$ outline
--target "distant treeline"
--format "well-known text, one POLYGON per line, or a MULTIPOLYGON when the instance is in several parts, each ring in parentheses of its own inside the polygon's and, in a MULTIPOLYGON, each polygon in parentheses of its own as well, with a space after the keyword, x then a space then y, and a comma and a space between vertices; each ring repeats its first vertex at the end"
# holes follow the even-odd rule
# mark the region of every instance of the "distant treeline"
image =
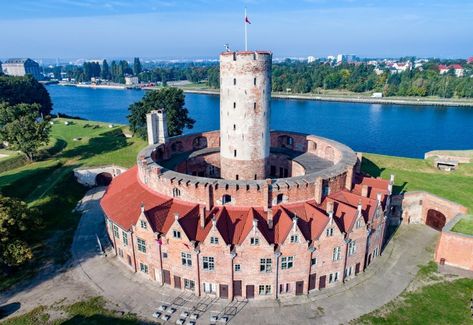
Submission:
MULTIPOLYGON (((352 64, 331 65, 323 62, 306 63, 306 62, 286 60, 285 62, 273 64, 272 77, 272 90, 277 92, 310 93, 318 94, 326 90, 345 90, 358 93, 369 92, 381 92, 385 96, 429 96, 469 98, 473 98, 473 65, 461 62, 465 70, 463 77, 456 77, 453 70, 441 75, 438 68, 439 63, 448 64, 455 62, 442 62, 434 60, 424 63, 419 67, 406 72, 392 73, 387 66, 380 64, 377 68, 364 62, 359 62, 352 64)), ((170 81, 188 80, 192 82, 205 82, 209 88, 219 88, 219 68, 217 63, 178 63, 150 66, 143 68, 139 59, 135 58, 134 63, 131 67, 127 61, 112 61, 110 66, 105 59, 101 64, 90 62, 86 63, 82 66, 70 66, 53 68, 55 75, 65 71, 69 78, 73 78, 77 81, 89 81, 94 77, 124 83, 124 75, 133 75, 139 77, 140 82, 149 83, 161 83, 165 84, 170 81)))

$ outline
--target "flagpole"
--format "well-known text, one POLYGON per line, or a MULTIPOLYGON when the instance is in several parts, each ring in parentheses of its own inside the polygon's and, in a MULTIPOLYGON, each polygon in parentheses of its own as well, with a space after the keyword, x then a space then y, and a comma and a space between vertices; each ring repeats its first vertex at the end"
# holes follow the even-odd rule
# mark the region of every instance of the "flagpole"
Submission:
POLYGON ((245 15, 244 19, 245 35, 245 51, 249 50, 248 49, 247 40, 247 20, 246 22, 247 16, 247 10, 245 6, 245 15))

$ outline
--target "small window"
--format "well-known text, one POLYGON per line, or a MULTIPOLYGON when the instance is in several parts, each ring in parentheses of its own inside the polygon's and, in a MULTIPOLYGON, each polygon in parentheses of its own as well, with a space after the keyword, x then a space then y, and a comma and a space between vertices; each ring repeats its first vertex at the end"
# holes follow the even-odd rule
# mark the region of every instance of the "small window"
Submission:
POLYGON ((333 228, 327 228, 326 231, 326 236, 329 237, 333 236, 333 230, 334 232, 333 228))
POLYGON ((195 286, 195 282, 193 280, 185 279, 184 280, 184 288, 190 290, 194 290, 195 286))
POLYGON ((311 265, 313 266, 317 265, 317 258, 315 257, 311 259, 311 265))
POLYGON ((191 267, 192 265, 192 257, 190 253, 186 253, 182 252, 181 255, 181 262, 183 266, 191 267))
POLYGON ((126 232, 122 231, 122 238, 124 246, 128 246, 128 237, 126 232))
POLYGON ((233 103, 233 107, 235 110, 236 106, 236 102, 233 103))
POLYGON ((281 262, 281 268, 282 270, 289 269, 293 268, 294 264, 294 258, 293 256, 290 256, 286 257, 282 257, 281 262))
POLYGON ((356 223, 356 228, 358 229, 362 227, 362 222, 361 218, 359 218, 356 223))
POLYGON ((291 235, 290 240, 291 243, 298 243, 299 241, 299 236, 297 235, 291 235))
POLYGON ((213 271, 215 268, 215 261, 214 257, 209 257, 203 256, 203 269, 207 271, 213 271))
POLYGON ((237 157, 237 150, 234 150, 234 157, 237 157))
POLYGON ((348 248, 348 255, 351 256, 355 254, 356 252, 356 241, 353 240, 349 243, 348 248))
POLYGON ((257 79, 255 77, 254 80, 254 85, 256 86, 257 79))
POLYGON ((231 203, 232 199, 230 195, 226 194, 227 195, 223 195, 222 199, 222 203, 223 205, 226 204, 231 203))
POLYGON ((277 200, 276 204, 281 204, 283 201, 283 194, 278 194, 277 197, 276 202, 277 200))
POLYGON ((272 271, 272 259, 270 258, 264 258, 260 259, 260 272, 265 272, 267 273, 272 271))
POLYGON ((143 229, 147 229, 147 222, 143 220, 140 220, 140 227, 143 229))
POLYGON ((168 253, 166 252, 161 253, 163 254, 163 258, 168 258, 168 253))
POLYGON ((233 84, 236 85, 236 78, 233 79, 233 84))
POLYGON ((172 195, 173 193, 173 197, 179 197, 181 196, 181 192, 180 189, 176 188, 173 188, 172 193, 173 191, 172 195))
POLYGON ((115 237, 118 238, 119 238, 119 230, 118 226, 114 225, 113 226, 113 232, 115 237))
POLYGON ((240 272, 241 270, 241 265, 239 264, 235 264, 234 267, 234 272, 240 272))
POLYGON ((334 272, 336 273, 331 273, 329 276, 329 283, 334 283, 338 281, 339 273, 340 272, 334 272))
POLYGON ((270 295, 272 290, 271 289, 271 285, 259 285, 259 295, 270 295))
POLYGON ((254 110, 256 110, 257 106, 256 102, 254 102, 254 110))
POLYGON ((213 235, 210 239, 210 243, 213 244, 218 244, 219 242, 219 238, 214 236, 213 235))
POLYGON ((144 253, 146 253, 146 241, 140 238, 137 238, 137 244, 138 250, 144 253))
POLYGON ((173 230, 173 237, 177 239, 180 239, 181 238, 181 234, 180 231, 176 230, 173 230))
POLYGON ((254 246, 259 245, 259 238, 253 237, 251 237, 250 240, 250 244, 254 246))
POLYGON ((239 175, 237 174, 235 178, 237 179, 235 180, 239 180, 239 175))
POLYGON ((148 266, 145 264, 140 262, 140 271, 147 274, 148 272, 148 266))
POLYGON ((236 124, 233 125, 233 130, 236 130, 236 124))
POLYGON ((335 247, 333 250, 333 255, 332 257, 333 261, 337 261, 340 260, 341 256, 341 247, 335 247))

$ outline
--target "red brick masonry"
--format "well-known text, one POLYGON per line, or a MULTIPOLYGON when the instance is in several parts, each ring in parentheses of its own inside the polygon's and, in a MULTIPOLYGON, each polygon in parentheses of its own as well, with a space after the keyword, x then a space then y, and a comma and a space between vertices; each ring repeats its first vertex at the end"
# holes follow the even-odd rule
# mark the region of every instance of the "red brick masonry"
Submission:
MULTIPOLYGON (((290 178, 250 181, 251 187, 247 191, 245 183, 230 181, 231 186, 208 187, 199 182, 200 178, 167 171, 150 159, 145 162, 142 153, 138 158, 139 164, 113 180, 101 202, 106 217, 107 229, 116 253, 131 270, 142 273, 157 283, 193 291, 198 295, 211 292, 222 298, 244 297, 249 298, 276 298, 281 295, 299 295, 347 281, 365 269, 380 252, 384 238, 386 218, 384 212, 389 203, 390 185, 388 181, 352 175, 354 161, 348 148, 325 139, 312 136, 294 135, 302 140, 291 142, 301 150, 319 152, 321 157, 333 160, 333 166, 324 171, 290 178), (169 195, 168 189, 162 190, 166 182, 178 182, 169 175, 183 177, 179 184, 188 193, 193 189, 199 194, 169 195), (219 192, 217 198, 227 194, 233 197, 231 202, 210 201, 210 189, 219 192), (284 191, 281 200, 277 200, 278 191, 284 191), (150 177, 155 180, 152 187, 150 177)), ((181 139, 181 147, 196 142, 191 139, 181 139)), ((216 139, 208 137, 206 146, 213 142, 218 145, 216 139)), ((277 141, 279 134, 270 137, 277 141)), ((212 180, 218 184, 226 180, 212 180)))

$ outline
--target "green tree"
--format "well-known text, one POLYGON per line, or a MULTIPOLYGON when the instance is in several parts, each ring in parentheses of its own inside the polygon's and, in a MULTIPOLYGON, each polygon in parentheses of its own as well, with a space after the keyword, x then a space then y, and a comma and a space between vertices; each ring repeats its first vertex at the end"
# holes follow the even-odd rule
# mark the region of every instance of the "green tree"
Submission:
POLYGON ((41 223, 35 210, 31 209, 23 202, 16 199, 5 197, 0 195, 0 264, 11 266, 15 266, 20 265, 31 259, 33 255, 31 249, 26 240, 29 231, 33 231, 41 223))
POLYGON ((49 140, 50 125, 47 121, 38 117, 39 104, 24 104, 10 105, 7 103, 0 103, 0 140, 8 142, 10 148, 14 150, 18 150, 24 153, 29 160, 33 160, 39 148, 43 145, 47 144, 49 140))
POLYGON ((33 104, 34 103, 39 104, 38 108, 38 112, 44 116, 49 115, 52 109, 52 103, 48 92, 45 87, 31 76, 20 77, 10 76, 0 76, 0 102, 7 102, 12 105, 23 103, 33 104))
POLYGON ((153 110, 161 108, 165 110, 167 117, 168 130, 169 136, 174 136, 181 135, 185 127, 190 129, 194 126, 195 121, 189 117, 188 110, 184 107, 185 97, 183 92, 181 89, 169 87, 149 92, 145 94, 144 98, 140 101, 130 105, 128 118, 132 132, 136 133, 142 137, 145 137, 146 133, 146 114, 153 110))
POLYGON ((111 79, 111 76, 109 67, 108 62, 104 59, 102 63, 101 76, 102 79, 109 80, 111 79))
POLYGON ((139 58, 137 57, 134 58, 133 68, 133 72, 135 76, 138 76, 142 71, 142 66, 139 58))

